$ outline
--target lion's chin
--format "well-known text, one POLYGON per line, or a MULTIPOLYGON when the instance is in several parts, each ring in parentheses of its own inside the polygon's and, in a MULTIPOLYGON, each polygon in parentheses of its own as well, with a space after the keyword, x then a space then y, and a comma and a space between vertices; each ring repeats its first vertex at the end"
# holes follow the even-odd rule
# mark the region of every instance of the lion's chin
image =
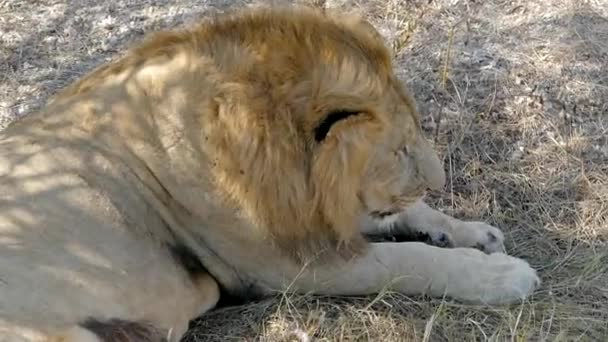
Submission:
POLYGON ((410 206, 414 204, 418 199, 424 196, 424 194, 421 195, 404 197, 396 199, 393 204, 384 209, 376 210, 371 210, 368 215, 373 218, 380 219, 386 218, 400 213, 406 210, 410 206))
POLYGON ((403 208, 391 208, 393 209, 383 210, 374 210, 369 213, 369 216, 376 219, 383 219, 397 214, 404 210, 403 208))
POLYGON ((391 210, 374 210, 370 212, 369 215, 370 216, 374 218, 384 218, 388 216, 394 215, 398 212, 397 211, 391 210))

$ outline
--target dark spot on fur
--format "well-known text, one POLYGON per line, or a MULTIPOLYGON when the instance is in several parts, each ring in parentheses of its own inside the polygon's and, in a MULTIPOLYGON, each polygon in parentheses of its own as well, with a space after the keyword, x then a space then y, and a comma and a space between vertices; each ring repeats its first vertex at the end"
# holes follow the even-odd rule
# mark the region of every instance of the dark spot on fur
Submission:
POLYGON ((497 242, 498 239, 497 239, 496 235, 490 232, 486 233, 488 234, 488 238, 490 242, 490 243, 494 243, 497 242))
POLYGON ((371 242, 395 242, 399 243, 404 242, 422 242, 426 244, 439 247, 450 248, 452 244, 448 234, 440 233, 435 239, 431 234, 423 232, 413 232, 399 232, 393 233, 389 232, 385 233, 365 234, 365 239, 371 242))
POLYGON ((423 242, 429 244, 433 244, 433 241, 431 236, 427 233, 420 232, 416 232, 412 234, 405 234, 401 233, 395 234, 396 243, 397 242, 403 242, 412 241, 423 242))
POLYGON ((453 246, 452 240, 451 240, 449 235, 445 233, 441 232, 439 232, 435 238, 430 240, 432 240, 431 244, 439 247, 448 248, 452 248, 453 246))
POLYGON ((90 318, 79 324, 84 328, 94 333, 102 342, 167 342, 167 331, 158 328, 148 322, 138 322, 119 319, 99 320, 90 318))
POLYGON ((184 268, 192 278, 196 278, 202 274, 208 274, 207 270, 201 262, 197 255, 188 247, 180 243, 169 246, 169 249, 176 262, 184 268))
POLYGON ((394 212, 390 211, 372 211, 369 215, 375 218, 381 219, 394 214, 394 212))
MULTIPOLYGON (((210 274, 198 257, 190 248, 182 244, 169 245, 169 249, 176 262, 184 268, 192 279, 196 279, 200 274, 210 274)), ((237 292, 227 290, 222 284, 218 282, 220 289, 220 297, 218 303, 213 307, 216 308, 240 305, 248 303, 262 296, 260 292, 256 290, 256 286, 254 284, 250 284, 245 288, 241 289, 237 292)))
POLYGON ((339 121, 358 114, 360 113, 358 111, 342 110, 335 110, 337 111, 330 112, 316 128, 314 131, 314 134, 316 142, 320 142, 324 140, 328 134, 332 126, 339 121))
POLYGON ((385 233, 372 233, 364 235, 365 239, 370 242, 424 242, 425 238, 413 233, 412 234, 404 233, 393 233, 387 232, 385 233))
POLYGON ((254 284, 250 284, 246 288, 240 289, 237 291, 229 291, 220 285, 220 297, 218 302, 215 307, 216 309, 218 308, 234 306, 238 306, 250 303, 255 301, 264 297, 264 295, 258 290, 254 284))

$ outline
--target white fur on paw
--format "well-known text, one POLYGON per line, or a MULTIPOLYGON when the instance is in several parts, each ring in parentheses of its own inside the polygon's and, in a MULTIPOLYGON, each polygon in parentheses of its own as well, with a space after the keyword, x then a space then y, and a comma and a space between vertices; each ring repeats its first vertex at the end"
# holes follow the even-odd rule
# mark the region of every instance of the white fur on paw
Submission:
POLYGON ((504 235, 499 229, 483 222, 460 222, 453 232, 453 238, 455 247, 469 247, 478 249, 489 254, 497 252, 504 252, 504 235))
POLYGON ((496 253, 488 255, 483 268, 483 274, 480 274, 478 286, 480 287, 480 302, 490 304, 507 304, 522 300, 526 298, 540 286, 541 282, 535 270, 531 268, 527 262, 521 259, 500 253, 496 253))

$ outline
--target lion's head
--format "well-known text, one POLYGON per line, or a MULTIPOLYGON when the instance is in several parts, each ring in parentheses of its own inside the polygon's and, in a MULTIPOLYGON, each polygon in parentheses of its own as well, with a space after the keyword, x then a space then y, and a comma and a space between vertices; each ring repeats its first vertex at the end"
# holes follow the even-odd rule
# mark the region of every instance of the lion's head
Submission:
MULTIPOLYGON (((162 34, 135 49, 124 63, 137 64, 139 59, 182 53, 184 63, 192 63, 190 75, 180 77, 181 86, 195 92, 187 97, 190 109, 196 103, 205 103, 199 107, 205 114, 199 119, 202 128, 189 136, 200 136, 215 190, 255 227, 255 231, 265 233, 289 254, 303 256, 327 246, 365 246, 365 241, 359 232, 361 220, 366 216, 399 211, 420 197, 426 189, 443 187, 444 177, 442 166, 423 136, 414 102, 393 72, 390 54, 378 32, 368 23, 358 18, 304 8, 294 9, 249 10, 219 17, 187 31, 162 34)), ((75 86, 73 91, 84 91, 88 85, 86 80, 75 86)), ((114 71, 101 69, 100 74, 114 71)))
POLYGON ((440 162, 423 135, 414 102, 393 72, 390 54, 376 30, 368 23, 360 19, 302 9, 297 12, 276 9, 249 12, 242 16, 237 15, 203 30, 206 38, 216 36, 223 38, 209 45, 229 44, 234 55, 224 53, 215 61, 237 81, 239 101, 220 103, 219 107, 230 107, 232 114, 217 116, 224 123, 207 132, 216 142, 215 156, 219 159, 216 175, 219 183, 258 226, 266 227, 276 241, 292 252, 306 254, 330 240, 334 246, 343 242, 355 245, 362 240, 358 224, 364 216, 397 212, 415 201, 429 188, 436 189, 444 185, 444 172, 440 162), (239 35, 233 32, 248 32, 239 35))

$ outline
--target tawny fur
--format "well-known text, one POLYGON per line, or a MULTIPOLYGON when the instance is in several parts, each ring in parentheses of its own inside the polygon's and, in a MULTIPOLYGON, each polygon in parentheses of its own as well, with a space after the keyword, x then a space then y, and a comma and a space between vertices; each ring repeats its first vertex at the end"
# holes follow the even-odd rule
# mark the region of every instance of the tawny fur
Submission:
MULTIPOLYGON (((185 91, 181 98, 174 97, 168 109, 148 114, 150 120, 170 114, 168 110, 182 109, 178 115, 201 127, 201 132, 187 141, 212 162, 209 177, 232 204, 242 209, 255 226, 262 229, 288 253, 307 253, 341 242, 361 246, 356 224, 363 209, 357 193, 362 187, 364 167, 375 152, 393 152, 414 141, 420 133, 415 127, 418 119, 413 102, 392 73, 391 61, 387 50, 367 26, 359 25, 358 21, 343 22, 327 17, 320 20, 319 13, 302 10, 297 17, 279 12, 261 12, 232 18, 228 17, 185 31, 161 32, 134 49, 124 59, 103 67, 67 88, 56 97, 62 99, 93 92, 92 87, 137 78, 140 82, 133 91, 154 105, 167 102, 168 80, 155 73, 172 59, 182 74, 167 75, 185 91), (334 134, 323 146, 317 147, 311 133, 329 111, 343 108, 361 111, 361 116, 340 124, 358 128, 355 135, 344 127, 345 138, 334 134), (289 187, 277 187, 276 179, 289 179, 289 187), (373 146, 382 141, 385 146, 373 146), (277 54, 277 50, 289 52, 277 54)), ((164 132, 161 126, 152 134, 158 139, 175 132, 164 132)), ((382 162, 380 166, 398 166, 392 161, 382 162)), ((133 132, 125 131, 123 139, 129 139, 133 132)), ((124 128, 125 120, 111 125, 124 128)), ((87 125, 99 126, 93 117, 87 125)), ((388 184, 382 184, 378 187, 384 192, 388 184)), ((159 142, 161 150, 170 147, 159 142)), ((387 183, 392 179, 381 178, 380 182, 387 183)), ((131 121, 143 119, 139 115, 131 121)))
POLYGON ((393 73, 390 55, 375 29, 363 20, 303 8, 246 10, 208 20, 193 28, 155 34, 120 58, 93 71, 56 95, 46 108, 15 123, 0 134, 0 277, 7 285, 0 284, 0 336, 53 336, 62 339, 89 334, 77 325, 91 318, 102 320, 146 321, 178 340, 190 320, 214 306, 219 297, 218 284, 232 295, 266 294, 291 287, 297 290, 341 294, 373 293, 384 287, 393 277, 411 276, 417 279, 394 283, 397 290, 410 294, 448 295, 467 301, 506 302, 528 295, 539 282, 534 272, 524 261, 502 254, 487 255, 468 248, 448 250, 417 244, 369 244, 361 232, 383 229, 370 215, 377 212, 404 213, 402 221, 418 229, 433 221, 452 233, 469 232, 458 248, 490 243, 484 239, 497 228, 485 225, 466 230, 467 223, 448 218, 426 207, 406 212, 430 188, 442 188, 444 176, 441 164, 422 134, 414 101, 393 73), (168 251, 175 244, 191 250, 209 273, 190 274, 168 251), (315 130, 334 111, 348 111, 354 114, 334 123, 323 140, 315 140, 315 130), (311 269, 301 272, 312 261, 311 269))

